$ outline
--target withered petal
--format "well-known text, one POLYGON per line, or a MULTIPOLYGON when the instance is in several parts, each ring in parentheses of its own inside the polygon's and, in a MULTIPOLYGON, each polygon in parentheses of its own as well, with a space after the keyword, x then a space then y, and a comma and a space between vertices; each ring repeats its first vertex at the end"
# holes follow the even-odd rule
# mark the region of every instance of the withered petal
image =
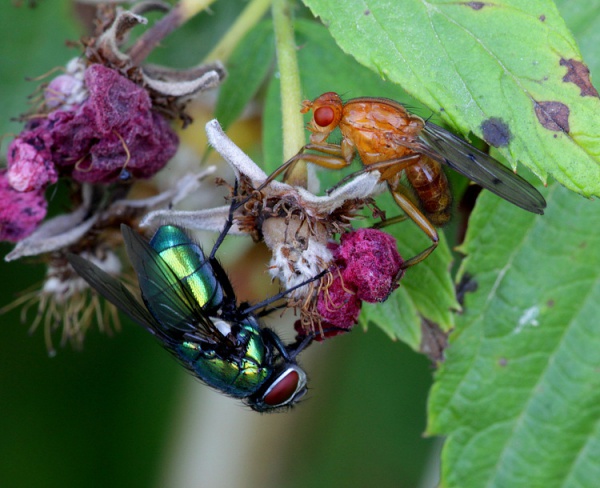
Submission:
POLYGON ((82 187, 83 204, 73 212, 55 217, 41 224, 31 235, 17 243, 12 251, 5 256, 5 261, 9 262, 27 256, 32 256, 61 249, 76 242, 91 228, 98 219, 99 215, 95 213, 89 218, 84 220, 89 213, 94 195, 93 186, 85 184, 82 187))
MULTIPOLYGON (((168 224, 174 224, 179 225, 188 229, 196 229, 217 232, 221 232, 227 220, 230 208, 230 204, 220 207, 205 209, 196 211, 158 210, 149 213, 140 221, 140 227, 151 227, 168 224)), ((237 221, 234 221, 234 224, 228 233, 232 235, 246 235, 246 232, 241 230, 237 221)))
POLYGON ((74 213, 59 216, 47 221, 28 237, 17 243, 14 249, 4 257, 6 262, 11 261, 27 256, 32 256, 59 250, 77 242, 91 229, 98 219, 99 215, 94 213, 88 220, 81 221, 82 216, 85 214, 80 206, 74 213), (52 232, 57 226, 65 230, 62 232, 52 232))
POLYGON ((226 77, 226 70, 220 62, 213 63, 202 65, 186 70, 178 70, 156 65, 146 65, 141 68, 144 83, 151 89, 163 95, 175 97, 185 97, 193 95, 198 92, 210 89, 216 87, 226 77))
POLYGON ((167 12, 171 9, 171 5, 169 3, 157 0, 150 0, 148 1, 143 1, 135 4, 130 7, 129 11, 137 15, 142 15, 147 12, 154 11, 158 11, 167 12))
MULTIPOLYGON (((113 205, 126 206, 132 208, 145 208, 149 209, 167 205, 170 206, 177 204, 200 188, 200 183, 203 179, 217 171, 215 166, 208 166, 202 172, 195 174, 187 174, 175 182, 174 186, 154 196, 142 199, 126 199, 115 201, 113 205)), ((144 221, 148 218, 145 216, 144 221)))
POLYGON ((128 55, 120 51, 119 47, 126 39, 127 35, 132 28, 140 24, 144 25, 148 23, 147 19, 130 11, 119 8, 115 19, 111 26, 97 39, 95 47, 99 54, 104 58, 116 64, 119 60, 122 63, 127 63, 130 59, 128 55))

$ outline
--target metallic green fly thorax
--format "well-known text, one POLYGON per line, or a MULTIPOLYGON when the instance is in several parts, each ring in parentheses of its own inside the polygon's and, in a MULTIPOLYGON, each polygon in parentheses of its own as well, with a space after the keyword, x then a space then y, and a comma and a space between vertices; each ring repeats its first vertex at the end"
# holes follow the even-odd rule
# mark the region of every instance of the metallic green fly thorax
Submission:
POLYGON ((249 323, 242 327, 243 335, 242 340, 244 353, 239 356, 228 355, 221 355, 216 349, 203 349, 198 343, 184 342, 178 349, 181 359, 187 362, 187 366, 203 381, 213 387, 237 398, 244 398, 254 394, 271 374, 271 368, 266 364, 267 352, 258 328, 249 323))

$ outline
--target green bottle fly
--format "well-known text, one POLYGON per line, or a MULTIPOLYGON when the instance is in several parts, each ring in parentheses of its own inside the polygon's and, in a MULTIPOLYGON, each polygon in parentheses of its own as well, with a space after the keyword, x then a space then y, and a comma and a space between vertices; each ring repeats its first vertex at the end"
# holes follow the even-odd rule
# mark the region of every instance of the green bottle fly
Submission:
POLYGON ((133 320, 146 328, 191 372, 208 385, 230 396, 243 399, 252 409, 263 412, 294 404, 306 393, 306 373, 296 364, 295 357, 310 340, 287 347, 273 330, 261 327, 253 308, 243 304, 239 307, 229 279, 217 260, 212 257, 207 258, 201 248, 179 227, 171 225, 160 226, 149 243, 129 227, 123 225, 122 230, 127 252, 138 277, 143 304, 138 301, 121 282, 82 257, 72 254, 67 258, 73 267, 91 286, 133 320))

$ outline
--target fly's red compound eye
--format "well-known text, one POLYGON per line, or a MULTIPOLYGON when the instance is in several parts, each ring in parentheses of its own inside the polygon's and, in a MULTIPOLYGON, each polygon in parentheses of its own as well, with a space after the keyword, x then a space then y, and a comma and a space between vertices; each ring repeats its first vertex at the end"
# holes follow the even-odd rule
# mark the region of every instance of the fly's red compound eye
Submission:
POLYGON ((280 375, 270 386, 265 393, 262 399, 262 403, 269 407, 275 407, 284 405, 294 400, 306 385, 306 377, 303 371, 295 367, 290 367, 280 375))
POLYGON ((317 125, 321 127, 326 127, 332 123, 334 119, 335 115, 334 110, 330 107, 325 106, 317 108, 314 112, 314 120, 317 125))

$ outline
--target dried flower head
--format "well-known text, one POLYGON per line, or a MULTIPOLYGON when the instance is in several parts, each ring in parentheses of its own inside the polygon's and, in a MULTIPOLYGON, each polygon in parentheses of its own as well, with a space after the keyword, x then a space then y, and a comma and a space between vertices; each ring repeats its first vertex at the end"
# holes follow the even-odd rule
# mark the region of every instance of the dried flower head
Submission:
MULTIPOLYGON (((85 334, 95 318, 101 331, 107 333, 119 328, 119 319, 115 308, 110 306, 105 307, 83 279, 78 276, 61 254, 52 256, 48 265, 45 279, 41 287, 24 293, 10 305, 0 310, 3 313, 18 306, 22 306, 21 315, 22 322, 26 322, 31 308, 35 310, 34 319, 30 327, 30 333, 34 332, 39 326, 43 326, 47 352, 52 356, 56 354, 53 338, 54 332, 61 330, 60 346, 64 346, 68 343, 79 349, 83 344, 85 334)), ((111 250, 104 250, 104 255, 84 253, 82 255, 110 274, 117 275, 121 273, 121 262, 111 250)))
MULTIPOLYGON (((357 323, 363 301, 372 303, 385 301, 393 290, 398 287, 398 282, 404 274, 403 261, 397 250, 396 241, 389 235, 376 229, 362 228, 341 235, 340 244, 330 243, 333 254, 333 280, 330 285, 319 290, 317 301, 317 311, 321 319, 322 335, 315 340, 332 337, 348 331, 357 323)), ((299 339, 305 337, 308 332, 299 321, 294 325, 299 339)))
POLYGON ((88 95, 82 103, 54 110, 44 117, 30 120, 25 129, 10 145, 8 154, 9 166, 9 178, 14 188, 21 191, 28 189, 41 188, 57 181, 59 175, 72 178, 76 181, 108 184, 123 179, 150 177, 163 168, 176 151, 178 144, 178 138, 165 118, 152 109, 152 103, 146 90, 110 68, 95 63, 84 71, 84 85, 88 95))
POLYGON ((38 314, 34 324, 44 323, 47 336, 62 323, 63 341, 80 344, 92 317, 117 316, 100 309, 98 300, 67 264, 66 253, 82 254, 113 274, 120 270, 119 258, 111 250, 122 244, 120 224, 136 225, 143 212, 172 205, 197 188, 200 180, 212 170, 194 176, 189 175, 165 192, 144 199, 126 199, 136 180, 151 178, 168 163, 178 148, 179 140, 170 123, 170 119, 190 120, 185 111, 186 104, 195 94, 218 85, 226 74, 219 62, 181 71, 155 66, 142 66, 144 59, 162 38, 184 22, 178 3, 172 10, 166 2, 137 2, 129 11, 108 3, 98 7, 97 31, 94 36, 84 41, 85 56, 70 61, 63 73, 42 87, 41 102, 26 119, 25 128, 8 147, 8 169, 0 171, 0 239, 16 242, 16 247, 4 258, 9 261, 26 256, 36 256, 47 265, 47 276, 41 288, 21 299, 19 303, 38 303, 38 314), (47 205, 44 194, 47 187, 61 178, 67 181, 73 208, 43 223, 47 205), (158 9, 167 13, 126 49, 131 28, 148 23, 141 13, 158 9))
MULTIPOLYGON (((123 222, 134 224, 149 210, 173 205, 197 191, 202 179, 214 171, 214 167, 210 167, 201 173, 194 175, 186 175, 175 185, 163 193, 145 199, 120 199, 118 188, 114 188, 112 193, 107 193, 104 188, 88 184, 82 186, 82 201, 80 206, 71 213, 59 215, 43 223, 27 237, 20 239, 14 249, 5 257, 6 262, 26 256, 39 256, 47 265, 46 277, 41 287, 24 295, 0 312, 23 304, 22 321, 27 320, 27 310, 37 303, 37 313, 31 331, 43 323, 48 351, 54 352, 51 336, 58 328, 62 328, 61 346, 67 343, 80 347, 86 333, 95 317, 101 331, 111 332, 111 323, 118 327, 118 314, 113 306, 98 299, 97 295, 90 290, 86 282, 77 275, 67 262, 65 253, 70 252, 82 255, 110 274, 118 275, 127 282, 127 275, 120 274, 121 263, 117 255, 111 250, 120 246, 123 240, 118 226, 123 222)), ((21 198, 29 193, 14 192, 9 186, 9 191, 17 194, 21 198)), ((40 196, 41 203, 46 201, 40 196)))
MULTIPOLYGON (((301 309, 301 330, 318 330, 327 335, 326 327, 350 329, 357 321, 361 298, 357 296, 358 288, 369 299, 383 299, 383 293, 387 297, 395 285, 390 279, 400 271, 388 264, 401 262, 398 255, 390 257, 389 245, 394 239, 379 231, 356 234, 345 234, 352 230, 352 221, 358 217, 358 211, 373 204, 371 197, 381 190, 378 174, 364 173, 326 196, 317 196, 302 188, 275 181, 264 184, 268 176, 225 135, 217 121, 213 119, 206 127, 209 142, 233 168, 236 175, 238 191, 235 197, 238 206, 234 214, 235 224, 231 233, 252 235, 255 240, 263 239, 272 252, 270 270, 273 277, 278 278, 287 290, 307 282, 306 286, 294 289, 288 299, 289 305, 301 309), (370 239, 382 247, 370 254, 371 259, 380 253, 389 257, 385 264, 387 277, 360 282, 356 280, 349 286, 344 282, 342 265, 349 267, 348 273, 361 273, 368 269, 369 263, 359 261, 350 248, 370 239), (331 241, 337 233, 345 236, 342 246, 332 245, 331 241), (337 248, 344 249, 344 262, 336 263, 337 248), (327 269, 333 272, 317 282, 310 281, 327 269), (388 281, 387 293, 383 282, 388 281)), ((177 223, 191 229, 221 231, 227 218, 229 205, 216 208, 197 211, 162 210, 150 213, 141 222, 142 227, 160 223, 177 223)))
POLYGON ((181 10, 186 7, 180 3, 171 8, 163 2, 147 1, 137 3, 127 11, 119 7, 106 9, 97 35, 85 41, 86 49, 85 54, 89 63, 97 63, 118 71, 148 91, 154 107, 170 118, 178 117, 187 124, 191 119, 185 112, 186 103, 198 93, 214 88, 219 85, 226 75, 226 71, 220 62, 204 64, 188 69, 178 70, 157 65, 143 65, 142 63, 154 47, 159 44, 162 38, 176 28, 185 16, 181 10), (122 50, 133 27, 147 24, 147 20, 141 14, 152 10, 164 11, 166 15, 156 23, 154 28, 147 30, 128 50, 122 50))
MULTIPOLYGON (((77 183, 95 183, 104 185, 150 178, 165 166, 177 150, 179 141, 167 118, 178 117, 185 121, 190 120, 184 111, 185 105, 194 94, 218 85, 226 74, 219 62, 181 71, 155 66, 144 67, 140 64, 148 53, 147 38, 141 38, 131 46, 130 53, 121 51, 131 28, 148 22, 139 14, 152 9, 168 10, 168 5, 161 2, 139 2, 129 11, 113 6, 103 8, 97 35, 87 40, 85 58, 77 58, 68 63, 65 72, 49 82, 43 89, 43 102, 27 119, 25 129, 13 140, 8 149, 8 171, 4 179, 15 192, 25 193, 17 199, 23 212, 31 214, 22 222, 7 222, 0 231, 0 238, 17 242, 32 233, 45 215, 45 205, 40 202, 45 188, 57 182, 60 177, 70 179, 77 183), (141 42, 144 46, 143 55, 137 46, 141 42), (32 206, 23 207, 30 201, 32 206)), ((166 33, 154 27, 146 32, 155 43, 166 33)), ((177 19, 177 6, 164 17, 172 23, 177 19)), ((6 204, 1 213, 9 213, 11 207, 6 204)))

